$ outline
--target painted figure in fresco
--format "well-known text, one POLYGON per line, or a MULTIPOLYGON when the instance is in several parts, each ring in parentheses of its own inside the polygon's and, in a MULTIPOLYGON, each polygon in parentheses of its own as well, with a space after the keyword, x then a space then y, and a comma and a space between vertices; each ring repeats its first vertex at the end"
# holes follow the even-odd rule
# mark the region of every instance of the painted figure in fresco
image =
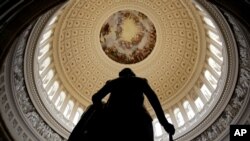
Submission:
POLYGON ((108 81, 97 93, 93 95, 92 100, 95 105, 101 105, 103 98, 110 94, 107 102, 105 106, 104 122, 101 128, 102 136, 96 136, 100 137, 100 140, 111 141, 115 141, 119 140, 130 141, 134 140, 137 141, 154 141, 153 134, 152 119, 151 117, 143 105, 144 101, 144 95, 146 96, 153 108, 160 123, 168 133, 172 135, 175 133, 175 129, 173 125, 169 123, 165 117, 164 112, 156 95, 149 85, 146 79, 142 78, 136 76, 130 68, 126 68, 121 70, 118 78, 108 81))

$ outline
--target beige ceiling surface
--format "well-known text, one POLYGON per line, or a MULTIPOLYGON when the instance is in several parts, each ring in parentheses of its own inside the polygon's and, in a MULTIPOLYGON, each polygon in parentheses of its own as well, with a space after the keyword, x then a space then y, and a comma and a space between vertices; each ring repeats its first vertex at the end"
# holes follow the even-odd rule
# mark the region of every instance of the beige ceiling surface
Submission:
POLYGON ((187 0, 153 0, 149 1, 137 0, 110 0, 106 1, 102 0, 72 0, 67 6, 60 17, 54 33, 53 46, 53 57, 56 69, 59 79, 63 85, 63 89, 85 106, 89 104, 92 95, 100 88, 104 85, 107 80, 117 77, 120 70, 125 67, 130 67, 135 71, 138 76, 146 77, 162 102, 166 108, 178 101, 186 95, 194 85, 201 73, 203 66, 206 51, 203 25, 191 2, 187 0), (100 32, 103 25, 110 15, 122 10, 136 10, 146 15, 152 22, 156 30, 156 41, 155 46, 149 56, 140 62, 133 64, 122 64, 112 60, 105 53, 102 48, 100 41, 100 32))

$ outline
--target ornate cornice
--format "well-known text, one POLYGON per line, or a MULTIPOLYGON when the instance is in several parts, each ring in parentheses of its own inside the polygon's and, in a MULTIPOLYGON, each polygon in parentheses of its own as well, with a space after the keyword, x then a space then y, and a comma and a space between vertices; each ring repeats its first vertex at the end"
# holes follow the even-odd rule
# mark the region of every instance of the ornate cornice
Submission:
MULTIPOLYGON (((203 140, 205 138, 209 140, 218 141, 222 140, 229 135, 229 126, 232 124, 237 124, 245 111, 247 111, 247 107, 249 102, 250 83, 250 54, 249 41, 246 36, 248 36, 242 31, 244 31, 241 27, 241 25, 237 23, 236 19, 233 18, 233 16, 226 13, 222 13, 225 19, 230 25, 231 31, 225 32, 225 25, 226 24, 220 24, 220 27, 224 28, 222 32, 225 37, 229 36, 226 34, 233 34, 234 40, 229 39, 231 38, 226 38, 226 43, 230 45, 236 45, 235 47, 229 48, 228 47, 229 55, 229 60, 234 57, 239 57, 239 65, 237 78, 235 87, 233 87, 233 91, 231 96, 226 93, 223 95, 231 97, 225 106, 221 108, 222 112, 221 111, 214 122, 205 130, 195 138, 192 140, 197 141, 203 140), (239 52, 234 55, 229 53, 234 51, 236 46, 239 52), (235 43, 231 43, 235 40, 235 43)), ((214 13, 220 13, 217 9, 214 13)), ((232 67, 233 67, 230 63, 228 68, 232 67)), ((209 11, 211 12, 213 11, 210 7, 209 11)), ((200 2, 203 4, 208 5, 204 2, 200 2)), ((217 20, 222 18, 216 17, 217 20)), ((233 63, 235 62, 230 62, 233 63)))
MULTIPOLYGON (((222 89, 222 93, 220 99, 219 97, 218 102, 215 102, 216 104, 213 109, 209 109, 211 110, 211 112, 207 112, 206 118, 198 125, 195 127, 189 132, 182 136, 177 138, 176 140, 182 141, 183 140, 195 140, 203 136, 203 132, 207 132, 209 130, 213 127, 214 128, 218 126, 213 126, 213 125, 221 115, 225 109, 233 93, 237 79, 238 75, 238 68, 239 70, 237 47, 236 42, 229 25, 224 17, 218 9, 204 0, 197 0, 196 2, 204 8, 210 15, 217 25, 221 32, 219 36, 222 36, 224 39, 224 45, 226 50, 222 53, 227 53, 226 57, 223 58, 227 59, 223 62, 227 62, 226 66, 227 70, 222 70, 222 76, 226 72, 227 75, 223 81, 225 81, 225 86, 218 89, 222 89), (195 139, 194 138, 195 136, 199 136, 195 139)), ((222 130, 218 135, 217 133, 217 137, 219 137, 224 130, 222 130)))
POLYGON ((66 129, 64 125, 68 123, 67 119, 66 121, 61 122, 63 115, 56 110, 54 106, 55 105, 48 107, 50 105, 42 102, 46 101, 44 100, 43 99, 46 94, 45 90, 41 89, 42 88, 38 87, 42 85, 41 79, 37 79, 37 75, 34 73, 39 71, 37 65, 35 61, 34 63, 34 59, 36 56, 36 49, 38 41, 43 30, 45 26, 48 21, 52 16, 60 7, 51 10, 45 14, 40 17, 34 26, 34 27, 31 34, 32 35, 29 39, 25 53, 24 64, 24 72, 26 81, 26 85, 28 92, 30 95, 29 96, 33 103, 35 107, 41 116, 44 121, 52 128, 65 138, 69 137, 69 129, 66 129), (54 114, 50 114, 52 109, 52 113, 58 113, 57 116, 54 114), (60 118, 56 117, 59 116, 60 116, 60 118))
MULTIPOLYGON (((44 118, 44 114, 40 112, 41 108, 37 108, 31 98, 32 93, 26 87, 29 80, 25 79, 24 57, 25 50, 33 25, 27 28, 13 44, 12 50, 13 49, 6 60, 6 66, 4 72, 4 78, 1 82, 1 98, 2 100, 1 113, 9 131, 15 140, 53 140, 62 141, 66 139, 64 138, 58 130, 59 128, 53 129, 54 125, 48 124, 48 119, 44 118)), ((55 8, 48 13, 52 14, 55 8)), ((67 133, 62 135, 67 136, 67 133)))

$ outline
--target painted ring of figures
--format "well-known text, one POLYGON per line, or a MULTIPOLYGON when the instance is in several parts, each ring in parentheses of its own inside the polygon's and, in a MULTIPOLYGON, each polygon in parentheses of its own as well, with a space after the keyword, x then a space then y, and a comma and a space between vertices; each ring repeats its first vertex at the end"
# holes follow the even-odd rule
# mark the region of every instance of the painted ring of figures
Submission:
POLYGON ((135 10, 123 10, 115 13, 108 18, 103 25, 100 32, 100 42, 103 50, 108 57, 117 62, 123 64, 134 64, 139 62, 145 59, 152 51, 155 46, 156 40, 156 30, 154 25, 148 17, 142 13, 135 10))

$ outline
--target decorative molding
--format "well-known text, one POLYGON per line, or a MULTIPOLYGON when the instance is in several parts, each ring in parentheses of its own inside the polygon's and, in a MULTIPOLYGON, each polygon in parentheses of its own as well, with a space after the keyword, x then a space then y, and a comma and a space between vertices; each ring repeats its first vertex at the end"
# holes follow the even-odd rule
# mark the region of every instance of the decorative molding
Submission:
POLYGON ((16 44, 20 47, 17 48, 15 53, 13 57, 15 61, 13 63, 11 74, 12 83, 10 85, 12 85, 14 98, 16 102, 16 107, 23 116, 24 116, 23 119, 27 121, 29 127, 33 130, 29 130, 32 131, 39 135, 39 138, 43 140, 54 140, 61 141, 64 139, 54 131, 41 116, 40 114, 34 106, 30 98, 30 96, 27 90, 27 89, 24 77, 24 55, 27 39, 22 41, 16 44))
POLYGON ((47 100, 43 100, 44 96, 47 95, 45 91, 46 90, 41 89, 43 88, 37 87, 42 85, 42 84, 41 80, 35 78, 37 78, 37 77, 34 72, 39 71, 39 70, 33 66, 37 64, 35 64, 34 59, 36 52, 37 43, 40 36, 45 26, 48 21, 52 16, 60 7, 55 8, 57 9, 53 9, 40 17, 34 26, 34 27, 31 34, 32 35, 29 39, 25 53, 24 71, 25 75, 24 76, 27 81, 26 80, 26 85, 29 95, 30 98, 38 112, 50 127, 57 131, 60 135, 66 138, 69 136, 70 126, 69 127, 70 124, 68 120, 64 119, 62 113, 58 112, 54 105, 50 105, 47 103, 42 103, 47 100))
MULTIPOLYGON (((241 25, 237 23, 237 20, 233 18, 233 16, 228 13, 224 12, 225 13, 222 13, 225 17, 227 21, 231 26, 231 29, 234 34, 234 35, 239 52, 239 72, 236 85, 232 96, 226 107, 225 107, 223 111, 213 124, 208 127, 204 132, 192 140, 195 141, 201 141, 205 140, 212 141, 220 141, 225 139, 228 138, 229 134, 229 128, 230 124, 236 124, 238 123, 240 118, 242 118, 243 113, 246 113, 247 109, 249 109, 248 104, 249 106, 250 95, 249 97, 250 89, 250 55, 250 49, 249 44, 250 44, 246 34, 242 31, 244 31, 241 27, 241 25)), ((246 125, 248 121, 249 120, 246 120, 246 125)))
POLYGON ((4 78, 0 78, 4 80, 0 83, 1 89, 1 114, 4 121, 10 133, 15 140, 21 140, 30 141, 34 140, 55 141, 66 141, 66 139, 60 135, 53 129, 47 123, 40 114, 34 106, 29 96, 25 82, 24 75, 24 55, 26 44, 32 28, 32 25, 25 30, 13 44, 12 50, 13 49, 6 60, 6 66, 4 72, 4 78))
MULTIPOLYGON (((30 95, 29 96, 35 107, 38 112, 42 118, 52 129, 58 131, 56 132, 65 138, 69 137, 69 129, 65 129, 65 125, 69 125, 67 120, 62 121, 64 122, 60 122, 63 118, 62 119, 63 115, 60 113, 55 116, 54 114, 58 113, 58 111, 54 107, 45 107, 50 105, 44 105, 42 98, 44 98, 44 93, 40 94, 41 90, 35 83, 35 76, 34 72, 39 70, 34 70, 34 60, 37 43, 43 29, 48 21, 57 10, 61 8, 62 5, 52 9, 48 12, 40 17, 34 26, 31 33, 32 36, 29 37, 29 42, 28 40, 26 51, 25 50, 24 65, 24 76, 26 81, 26 85, 28 92, 30 95), (48 110, 53 110, 53 112, 52 113, 48 110)), ((42 85, 41 81, 39 85, 42 85)))
POLYGON ((24 90, 22 86, 20 86, 24 83, 24 79, 20 76, 19 72, 23 67, 16 64, 21 63, 22 63, 23 58, 16 59, 17 56, 21 57, 23 56, 22 49, 25 45, 30 32, 31 26, 29 26, 13 43, 11 49, 11 51, 8 55, 5 61, 6 66, 3 73, 4 73, 4 81, 2 81, 4 84, 4 88, 3 92, 4 94, 2 98, 2 106, 4 109, 0 112, 2 113, 2 117, 7 127, 8 131, 12 135, 13 139, 18 140, 38 140, 38 139, 29 128, 29 127, 25 119, 23 114, 21 112, 16 99, 15 100, 16 94, 22 95, 24 90), (18 82, 16 87, 14 84, 14 79, 18 82), (19 75, 19 76, 12 74, 14 73, 19 75))
MULTIPOLYGON (((228 58, 227 59, 228 64, 227 65, 227 76, 225 81, 226 81, 225 85, 222 91, 222 94, 218 101, 214 107, 211 111, 201 123, 195 127, 189 132, 182 136, 176 138, 177 141, 188 140, 194 140, 199 139, 204 137, 203 133, 207 134, 206 131, 211 129, 213 127, 215 131, 215 127, 217 126, 213 126, 213 123, 218 119, 225 109, 233 93, 237 79, 238 73, 238 55, 237 46, 232 32, 230 29, 230 27, 224 17, 218 9, 204 0, 198 0, 194 1, 196 2, 204 8, 210 15, 217 25, 221 32, 220 34, 224 39, 224 43, 223 43, 227 50, 223 53, 227 53, 228 58)), ((217 137, 219 137, 220 133, 217 137)), ((210 138, 212 137, 210 134, 210 138)))

